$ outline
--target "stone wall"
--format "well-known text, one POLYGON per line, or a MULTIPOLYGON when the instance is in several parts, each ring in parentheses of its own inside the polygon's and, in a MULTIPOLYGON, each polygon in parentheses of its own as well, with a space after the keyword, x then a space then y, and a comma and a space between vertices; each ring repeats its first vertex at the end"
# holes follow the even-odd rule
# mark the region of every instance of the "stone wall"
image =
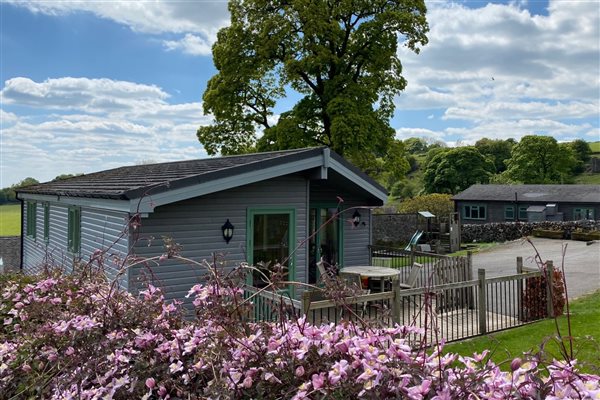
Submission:
POLYGON ((600 230, 600 221, 545 221, 536 223, 518 222, 495 223, 479 224, 463 224, 461 230, 461 239, 463 243, 480 242, 501 242, 505 241, 516 240, 522 237, 531 235, 534 229, 563 230, 563 239, 570 239, 571 232, 577 229, 585 231, 600 230))
MULTIPOLYGON (((11 236, 9 237, 0 237, 0 256, 2 259, 3 265, 0 269, 3 268, 4 271, 14 271, 20 269, 21 243, 21 236, 11 236)), ((1 269, 0 272, 4 272, 1 269)))
POLYGON ((413 213, 409 214, 373 214, 372 219, 373 241, 374 244, 399 245, 408 243, 417 228, 417 215, 413 213))

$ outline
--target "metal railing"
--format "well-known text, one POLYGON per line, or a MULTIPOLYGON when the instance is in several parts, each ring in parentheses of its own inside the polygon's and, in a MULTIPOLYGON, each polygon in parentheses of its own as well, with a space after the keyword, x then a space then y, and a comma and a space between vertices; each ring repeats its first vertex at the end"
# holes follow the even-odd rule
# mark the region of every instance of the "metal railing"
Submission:
POLYGON ((414 287, 426 287, 435 285, 459 282, 472 280, 472 259, 470 251, 466 256, 459 256, 453 257, 431 253, 421 252, 414 250, 409 251, 404 249, 373 245, 369 246, 371 251, 371 261, 372 265, 381 266, 400 270, 400 277, 401 282, 406 282, 414 262, 423 265, 416 283, 414 287))

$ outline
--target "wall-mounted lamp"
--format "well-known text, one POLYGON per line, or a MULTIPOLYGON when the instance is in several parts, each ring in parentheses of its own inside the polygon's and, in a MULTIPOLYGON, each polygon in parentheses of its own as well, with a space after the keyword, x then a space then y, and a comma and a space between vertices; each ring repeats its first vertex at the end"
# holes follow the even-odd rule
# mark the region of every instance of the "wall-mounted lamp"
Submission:
POLYGON ((360 223, 361 219, 361 215, 358 210, 355 210, 355 211, 352 216, 352 222, 355 227, 357 227, 360 223))
POLYGON ((224 240, 228 243, 229 243, 233 236, 234 228, 234 227, 229 220, 228 218, 227 220, 223 226, 221 227, 224 240))

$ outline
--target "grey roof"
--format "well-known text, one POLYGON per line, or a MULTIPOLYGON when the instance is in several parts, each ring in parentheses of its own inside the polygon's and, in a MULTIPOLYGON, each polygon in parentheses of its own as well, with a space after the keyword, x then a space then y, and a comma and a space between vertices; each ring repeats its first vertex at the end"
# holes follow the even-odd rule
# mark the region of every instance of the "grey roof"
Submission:
MULTIPOLYGON (((324 147, 298 149, 248 154, 153 164, 127 166, 74 177, 68 179, 48 182, 19 189, 18 193, 113 199, 130 199, 139 198, 150 191, 154 194, 172 189, 199 184, 221 178, 274 166, 283 165, 287 163, 315 156, 323 153, 324 147)), ((365 179, 379 189, 386 193, 385 189, 371 178, 337 154, 332 151, 331 156, 353 172, 365 179)))
POLYGON ((454 196, 452 200, 473 201, 515 201, 515 192, 519 202, 562 202, 585 203, 600 203, 600 185, 492 185, 494 184, 485 185, 477 184, 454 196))

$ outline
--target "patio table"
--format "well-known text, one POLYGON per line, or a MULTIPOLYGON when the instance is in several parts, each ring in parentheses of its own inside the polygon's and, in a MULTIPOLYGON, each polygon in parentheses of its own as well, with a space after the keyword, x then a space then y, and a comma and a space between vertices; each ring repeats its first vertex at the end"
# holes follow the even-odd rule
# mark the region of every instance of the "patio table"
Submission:
POLYGON ((380 280, 380 291, 383 292, 384 290, 384 280, 387 278, 393 279, 391 280, 397 279, 400 274, 400 271, 396 269, 386 267, 374 266, 353 266, 349 267, 345 267, 340 270, 338 274, 346 274, 359 275, 365 277, 376 279, 380 280))

